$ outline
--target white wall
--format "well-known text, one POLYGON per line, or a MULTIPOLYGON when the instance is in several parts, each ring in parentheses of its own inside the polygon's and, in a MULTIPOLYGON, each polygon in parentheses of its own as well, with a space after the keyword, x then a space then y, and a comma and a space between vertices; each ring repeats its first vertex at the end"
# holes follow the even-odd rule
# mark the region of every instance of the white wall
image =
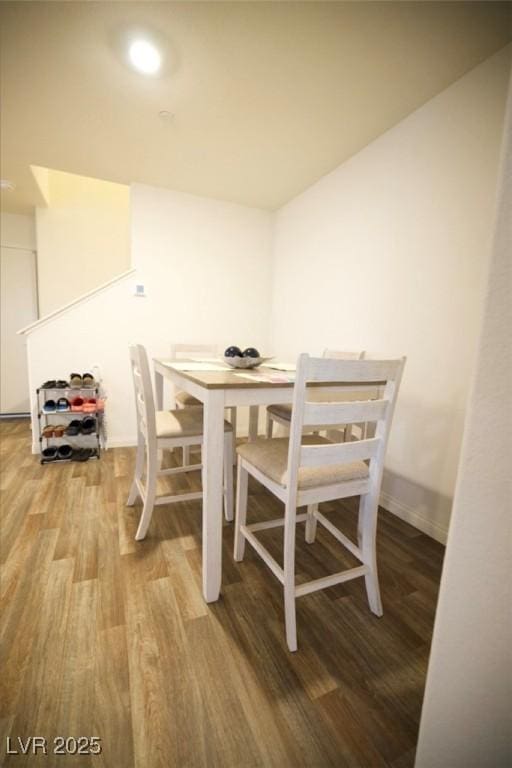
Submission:
POLYGON ((503 768, 512 764, 512 522, 511 509, 512 347, 510 341, 512 312, 512 89, 509 97, 508 150, 504 157, 502 191, 481 336, 471 397, 469 401, 452 518, 442 578, 417 751, 416 768, 503 768))
POLYGON ((31 385, 32 390, 45 379, 68 376, 71 371, 88 371, 95 363, 100 366, 109 399, 107 410, 109 441, 111 445, 133 444, 135 440, 135 417, 128 359, 128 344, 138 342, 146 345, 150 356, 168 356, 172 342, 207 342, 227 346, 231 343, 266 348, 268 333, 268 299, 271 289, 271 215, 267 212, 213 200, 135 184, 131 190, 131 232, 133 264, 138 268, 135 276, 121 281, 36 328, 28 335, 31 385), (133 294, 135 282, 144 282, 147 298, 135 298, 133 294))
POLYGON ((442 540, 446 534, 455 480, 470 373, 475 355, 494 212, 496 179, 511 47, 483 63, 280 210, 277 217, 274 250, 273 352, 292 359, 301 351, 320 352, 324 347, 367 350, 373 354, 409 356, 388 451, 383 499, 386 506, 442 540))
POLYGON ((2 212, 0 215, 0 244, 5 247, 20 248, 27 250, 36 250, 35 225, 34 216, 2 212))
MULTIPOLYGON (((41 317, 56 310, 128 269, 130 265, 129 231, 130 225, 129 198, 129 187, 123 185, 42 168, 46 171, 48 207, 36 209, 39 303, 41 317)), ((39 168, 38 181, 42 177, 39 168)))

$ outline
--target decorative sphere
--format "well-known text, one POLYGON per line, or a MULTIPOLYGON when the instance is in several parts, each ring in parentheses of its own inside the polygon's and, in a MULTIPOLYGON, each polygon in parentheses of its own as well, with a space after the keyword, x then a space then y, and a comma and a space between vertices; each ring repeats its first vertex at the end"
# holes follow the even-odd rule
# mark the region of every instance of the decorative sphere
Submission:
POLYGON ((230 346, 225 350, 224 355, 226 357, 241 357, 243 356, 242 352, 240 348, 236 346, 230 346))
POLYGON ((246 348, 243 352, 243 357, 258 358, 261 356, 256 348, 246 348))

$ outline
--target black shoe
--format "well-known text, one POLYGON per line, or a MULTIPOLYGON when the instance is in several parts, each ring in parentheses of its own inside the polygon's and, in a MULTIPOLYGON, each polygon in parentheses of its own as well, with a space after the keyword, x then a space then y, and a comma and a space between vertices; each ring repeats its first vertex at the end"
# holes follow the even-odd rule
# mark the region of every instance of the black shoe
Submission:
POLYGON ((57 447, 49 447, 44 449, 41 453, 42 458, 41 459, 41 463, 45 463, 52 462, 57 460, 57 447))
POLYGON ((65 444, 58 447, 57 450, 57 460, 71 460, 73 453, 73 448, 69 445, 65 444))
POLYGON ((57 386, 57 382, 54 380, 48 380, 41 385, 40 389, 55 389, 57 386))
POLYGON ((87 417, 82 420, 81 425, 81 432, 85 435, 94 433, 96 430, 96 419, 92 417, 87 417))
POLYGON ((69 388, 69 385, 67 381, 63 380, 57 380, 55 383, 55 388, 60 389, 64 389, 69 388))
POLYGON ((70 422, 65 431, 67 436, 75 436, 80 434, 81 428, 81 421, 75 419, 70 422))
POLYGON ((91 458, 96 453, 91 449, 83 448, 81 449, 77 449, 73 451, 72 461, 84 462, 91 458))

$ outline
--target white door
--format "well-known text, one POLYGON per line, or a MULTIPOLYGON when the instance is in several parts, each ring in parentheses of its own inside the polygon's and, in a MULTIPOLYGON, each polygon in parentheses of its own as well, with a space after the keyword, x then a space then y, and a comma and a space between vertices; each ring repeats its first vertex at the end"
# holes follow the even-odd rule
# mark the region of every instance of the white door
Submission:
POLYGON ((33 251, 2 246, 0 250, 1 322, 0 391, 0 414, 28 413, 30 409, 26 348, 26 337, 17 335, 17 331, 37 319, 37 295, 35 254, 33 251))

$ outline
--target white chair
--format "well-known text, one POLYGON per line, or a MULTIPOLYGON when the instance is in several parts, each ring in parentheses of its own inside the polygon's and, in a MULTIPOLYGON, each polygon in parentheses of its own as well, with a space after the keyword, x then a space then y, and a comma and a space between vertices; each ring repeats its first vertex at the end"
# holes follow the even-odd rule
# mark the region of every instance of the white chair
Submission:
MULTIPOLYGON (((291 421, 292 407, 290 404, 273 404, 267 407, 266 418, 266 437, 270 439, 273 435, 273 423, 275 422, 289 429, 291 421)), ((326 348, 323 353, 323 358, 350 360, 363 359, 365 355, 364 351, 358 352, 333 350, 326 348)), ((344 441, 351 439, 352 431, 352 425, 345 425, 340 434, 344 441)), ((364 425, 360 425, 361 432, 364 429, 364 425)), ((312 397, 315 397, 313 392, 312 397)))
MULTIPOLYGON (((159 505, 202 498, 202 492, 194 492, 163 496, 156 496, 157 477, 201 469, 201 464, 190 465, 167 469, 159 469, 157 455, 158 450, 179 447, 200 446, 203 441, 203 412, 201 408, 191 408, 169 411, 155 411, 154 399, 149 366, 145 348, 140 345, 134 345, 129 347, 135 394, 137 421, 137 451, 134 477, 126 506, 133 506, 139 495, 143 503, 143 508, 135 538, 140 540, 145 538, 151 518, 154 505, 159 505), (144 470, 146 456, 146 482, 145 487, 142 481, 144 470)), ((225 422, 224 456, 230 459, 224 461, 225 485, 224 494, 225 516, 228 521, 233 520, 233 471, 231 458, 233 450, 233 432, 230 424, 225 422)))
MULTIPOLYGON (((217 345, 210 345, 202 344, 198 345, 184 344, 175 344, 171 346, 171 359, 189 359, 193 357, 204 358, 216 358, 221 356, 217 345)), ((202 406, 202 402, 187 392, 178 390, 173 393, 177 408, 182 408, 188 406, 202 406)), ((237 420, 237 410, 234 406, 226 409, 229 414, 229 420, 232 426, 234 435, 233 462, 236 465, 236 442, 237 420)), ((189 464, 189 449, 185 448, 183 452, 183 462, 189 464)))
POLYGON ((339 360, 316 358, 304 354, 299 357, 294 390, 290 438, 263 439, 239 446, 234 558, 240 562, 243 558, 246 539, 252 545, 284 587, 286 637, 290 652, 297 649, 295 598, 364 575, 370 610, 381 617, 382 609, 378 583, 375 544, 378 506, 386 446, 405 360, 339 360), (361 562, 360 566, 298 585, 295 584, 295 545, 296 523, 306 521, 305 535, 307 543, 314 543, 318 521, 361 562), (384 387, 381 399, 355 402, 306 402, 308 382, 378 384, 384 387), (248 481, 249 473, 285 503, 285 517, 262 523, 246 524, 248 481), (318 511, 321 502, 360 495, 357 546, 318 511), (350 442, 332 443, 319 436, 303 435, 303 429, 334 424, 356 422, 376 423, 374 437, 350 442), (284 525, 284 559, 282 568, 255 536, 256 531, 284 525), (296 514, 299 506, 307 506, 307 513, 296 514))

